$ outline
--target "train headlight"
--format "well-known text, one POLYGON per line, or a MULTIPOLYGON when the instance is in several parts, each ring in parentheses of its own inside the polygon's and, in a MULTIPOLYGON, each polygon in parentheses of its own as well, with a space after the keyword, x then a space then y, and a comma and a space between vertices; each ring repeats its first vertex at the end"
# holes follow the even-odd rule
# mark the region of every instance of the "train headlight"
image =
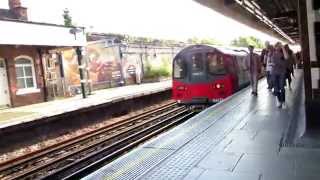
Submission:
POLYGON ((215 87, 216 89, 220 89, 224 87, 223 84, 218 83, 214 85, 216 86, 215 87))
POLYGON ((183 91, 186 90, 186 87, 184 86, 179 86, 178 85, 177 90, 183 91))

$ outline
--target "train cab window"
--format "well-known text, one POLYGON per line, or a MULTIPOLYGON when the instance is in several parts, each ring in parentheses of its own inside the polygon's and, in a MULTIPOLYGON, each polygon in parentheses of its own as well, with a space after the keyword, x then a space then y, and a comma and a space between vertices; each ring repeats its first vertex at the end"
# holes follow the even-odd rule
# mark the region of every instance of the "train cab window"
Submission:
POLYGON ((213 75, 222 75, 227 73, 225 67, 224 61, 222 56, 217 54, 211 53, 207 53, 207 60, 208 68, 208 72, 213 75))
POLYGON ((176 59, 175 59, 173 63, 174 63, 173 75, 175 79, 183 79, 185 75, 185 66, 184 62, 182 58, 178 58, 176 59))
POLYGON ((192 68, 192 76, 200 76, 204 74, 203 58, 201 53, 197 53, 197 54, 192 55, 192 66, 191 64, 192 68))

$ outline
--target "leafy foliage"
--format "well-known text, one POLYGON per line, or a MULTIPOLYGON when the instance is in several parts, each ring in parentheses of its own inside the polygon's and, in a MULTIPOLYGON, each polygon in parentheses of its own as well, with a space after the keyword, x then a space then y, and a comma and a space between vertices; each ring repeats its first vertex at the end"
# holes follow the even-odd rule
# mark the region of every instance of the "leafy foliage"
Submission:
POLYGON ((236 39, 234 39, 231 43, 232 46, 243 47, 248 47, 250 45, 255 46, 253 47, 261 49, 265 47, 264 46, 261 40, 255 37, 251 36, 247 37, 240 37, 236 39))
MULTIPOLYGON (((173 45, 184 46, 186 42, 176 40, 168 39, 162 39, 147 37, 132 36, 127 34, 109 33, 107 33, 103 36, 117 38, 119 41, 128 43, 143 44, 150 44, 162 46, 168 46, 173 45)), ((192 44, 199 44, 218 45, 223 45, 223 43, 219 42, 219 41, 213 38, 206 38, 200 39, 196 37, 191 38, 187 39, 187 43, 192 44)))
POLYGON ((172 72, 171 64, 169 58, 162 58, 161 61, 161 65, 158 67, 151 64, 150 60, 147 60, 145 63, 145 72, 144 77, 146 78, 150 78, 150 79, 154 78, 165 77, 170 77, 172 72))
POLYGON ((190 38, 187 40, 189 44, 201 44, 216 45, 223 45, 223 44, 215 39, 211 38, 206 38, 200 39, 196 37, 192 37, 194 38, 190 38))
POLYGON ((72 19, 72 17, 70 15, 70 11, 68 9, 64 9, 63 15, 62 15, 64 19, 64 25, 67 26, 73 26, 72 19))
POLYGON ((122 42, 132 43, 141 44, 148 44, 161 45, 165 46, 168 45, 179 44, 184 43, 176 40, 159 39, 147 37, 143 37, 133 36, 125 34, 109 33, 108 33, 104 36, 114 37, 121 41, 122 42))

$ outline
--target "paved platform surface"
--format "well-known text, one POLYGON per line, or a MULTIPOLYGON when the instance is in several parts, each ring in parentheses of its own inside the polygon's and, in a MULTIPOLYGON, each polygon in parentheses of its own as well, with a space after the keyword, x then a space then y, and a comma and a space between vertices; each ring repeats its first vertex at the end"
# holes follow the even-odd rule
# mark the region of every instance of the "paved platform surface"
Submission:
POLYGON ((57 115, 70 112, 79 109, 83 109, 102 104, 111 103, 146 95, 168 90, 170 89, 172 85, 171 81, 162 81, 164 82, 151 83, 136 85, 125 86, 96 91, 93 92, 93 95, 87 96, 89 97, 83 100, 81 95, 70 98, 42 103, 26 106, 15 108, 0 110, 0 129, 22 123, 27 122, 38 120, 43 118, 57 115))
POLYGON ((138 179, 167 180, 171 179, 198 180, 320 180, 320 149, 315 149, 288 147, 281 147, 281 143, 292 126, 293 122, 304 118, 303 80, 302 72, 297 71, 292 91, 287 90, 287 109, 280 109, 275 106, 275 98, 266 88, 265 79, 259 83, 259 97, 252 97, 249 89, 245 89, 223 102, 211 107, 179 126, 142 145, 83 179, 138 179))

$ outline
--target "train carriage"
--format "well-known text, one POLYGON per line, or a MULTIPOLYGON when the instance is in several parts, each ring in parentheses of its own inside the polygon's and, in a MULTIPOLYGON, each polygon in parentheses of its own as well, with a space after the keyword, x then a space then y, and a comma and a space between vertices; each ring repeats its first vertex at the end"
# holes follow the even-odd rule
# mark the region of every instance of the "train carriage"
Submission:
POLYGON ((184 49, 176 55, 173 61, 173 80, 172 93, 173 99, 177 101, 180 104, 193 105, 214 104, 229 96, 243 87, 249 84, 249 78, 246 70, 244 61, 247 54, 246 50, 240 49, 215 47, 204 45, 193 45, 184 49))

